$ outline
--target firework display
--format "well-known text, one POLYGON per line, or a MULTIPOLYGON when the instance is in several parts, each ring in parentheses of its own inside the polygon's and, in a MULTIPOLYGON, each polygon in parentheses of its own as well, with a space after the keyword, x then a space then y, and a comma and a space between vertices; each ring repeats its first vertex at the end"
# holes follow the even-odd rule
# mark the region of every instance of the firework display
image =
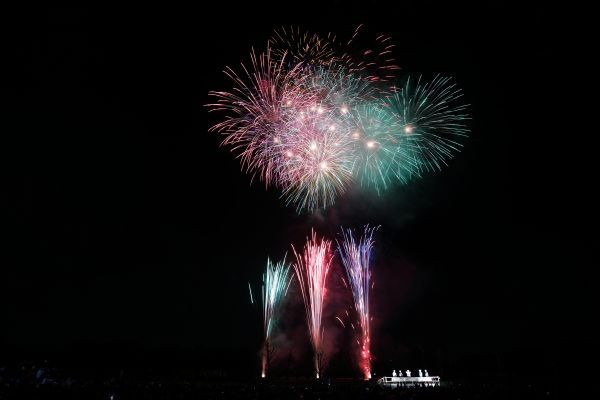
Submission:
MULTIPOLYGON (((404 184, 427 173, 441 171, 460 150, 469 133, 467 105, 463 101, 463 93, 452 78, 436 74, 432 79, 399 75, 400 69, 393 55, 394 45, 391 36, 370 32, 362 24, 347 35, 323 34, 304 31, 297 27, 275 29, 263 51, 251 51, 249 60, 236 69, 227 67, 224 72, 233 87, 227 90, 208 92, 213 100, 207 107, 221 117, 209 130, 222 136, 221 144, 229 148, 239 160, 243 171, 268 187, 276 188, 285 203, 296 208, 297 212, 311 212, 333 206, 347 190, 356 187, 381 195, 396 184, 404 184)), ((345 316, 334 318, 343 329, 352 329, 358 348, 358 364, 365 380, 372 377, 370 293, 373 289, 371 258, 376 228, 366 225, 361 233, 343 228, 337 242, 337 253, 347 277, 341 280, 352 295, 354 312, 345 306, 345 316)), ((323 374, 324 342, 323 314, 328 273, 333 261, 332 242, 313 231, 300 251, 292 245, 295 259, 293 269, 302 296, 313 354, 315 375, 318 380, 323 374)), ((272 352, 272 331, 280 312, 279 308, 291 282, 290 266, 283 259, 279 264, 268 261, 263 278, 262 297, 264 338, 261 362, 261 377, 266 377, 270 367, 272 352)), ((255 303, 250 285, 250 301, 255 303)))
POLYGON ((321 324, 326 287, 326 280, 333 256, 331 252, 331 241, 324 239, 318 239, 316 234, 313 230, 311 237, 307 241, 302 251, 299 254, 292 245, 292 248, 297 261, 294 264, 294 268, 304 302, 311 343, 314 351, 314 363, 316 378, 319 379, 322 369, 322 363, 324 354, 322 345, 324 332, 321 324))
POLYGON ((264 340, 261 364, 261 376, 265 378, 270 365, 273 350, 271 340, 271 334, 279 313, 279 308, 281 301, 286 294, 290 284, 292 275, 289 274, 290 266, 286 263, 285 256, 283 261, 277 263, 273 263, 268 259, 263 279, 262 292, 264 340))
POLYGON ((363 235, 356 240, 351 229, 345 230, 342 229, 342 237, 338 244, 338 251, 344 267, 347 273, 349 282, 353 297, 356 313, 358 317, 359 335, 357 341, 360 351, 359 357, 360 361, 360 367, 364 375, 364 379, 371 379, 370 327, 369 294, 371 287, 370 257, 373 244, 373 235, 376 229, 365 226, 363 235))
POLYGON ((394 44, 388 35, 369 33, 360 25, 346 41, 331 33, 322 36, 292 27, 275 30, 264 52, 251 52, 249 65, 242 64, 239 72, 227 67, 224 72, 233 84, 232 90, 209 92, 216 101, 207 105, 210 111, 223 112, 224 118, 209 129, 223 135, 222 144, 229 147, 240 159, 242 169, 268 186, 278 186, 286 203, 295 206, 298 212, 320 209, 330 206, 353 184, 381 193, 395 183, 404 183, 427 172, 440 170, 461 147, 461 139, 468 135, 466 106, 461 102, 462 92, 450 78, 438 76, 429 81, 407 78, 404 84, 397 84, 398 67, 392 55, 394 44))

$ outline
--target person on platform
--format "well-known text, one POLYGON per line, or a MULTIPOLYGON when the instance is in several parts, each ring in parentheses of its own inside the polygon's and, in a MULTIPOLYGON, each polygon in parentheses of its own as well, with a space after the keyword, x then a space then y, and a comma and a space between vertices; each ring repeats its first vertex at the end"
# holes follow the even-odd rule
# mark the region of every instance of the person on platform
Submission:
POLYGON ((425 377, 426 377, 430 376, 429 375, 427 370, 424 371, 425 377))
POLYGON ((402 375, 402 373, 400 369, 398 372, 398 376, 401 377, 402 375))
POLYGON ((421 369, 418 370, 419 374, 419 377, 423 377, 423 374, 421 369))
POLYGON ((395 377, 397 376, 396 370, 393 370, 393 372, 392 376, 395 377))
POLYGON ((411 371, 410 370, 406 370, 406 375, 407 377, 411 377, 411 371))

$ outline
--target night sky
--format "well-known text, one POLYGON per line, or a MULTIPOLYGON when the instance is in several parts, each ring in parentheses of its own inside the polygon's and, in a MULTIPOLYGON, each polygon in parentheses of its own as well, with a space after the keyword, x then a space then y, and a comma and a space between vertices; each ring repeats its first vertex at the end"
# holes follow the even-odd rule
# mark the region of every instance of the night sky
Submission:
MULTIPOLYGON (((596 198, 585 195, 582 188, 594 184, 585 142, 566 138, 563 128, 571 118, 562 108, 564 78, 556 67, 566 56, 555 49, 563 37, 551 29, 546 9, 510 8, 500 1, 473 6, 428 2, 337 1, 304 6, 283 4, 234 6, 227 2, 187 9, 131 9, 85 8, 12 10, 3 14, 4 34, 2 92, 2 160, 0 282, 0 361, 46 358, 76 365, 192 365, 201 369, 220 369, 248 376, 256 373, 262 326, 258 309, 249 303, 247 283, 258 284, 267 256, 278 258, 290 249, 290 243, 301 244, 312 228, 333 238, 340 226, 380 225, 373 263, 376 292, 373 296, 375 373, 394 367, 429 369, 451 375, 515 372, 553 374, 593 341, 583 321, 591 312, 593 250, 598 248, 598 233, 584 228, 597 224, 596 198), (273 28, 293 24, 321 32, 349 32, 358 23, 393 37, 402 72, 431 76, 437 72, 454 75, 470 106, 472 135, 448 169, 377 196, 348 192, 334 207, 313 215, 299 215, 280 200, 277 193, 249 180, 231 155, 207 129, 217 118, 207 114, 208 91, 229 88, 221 70, 227 65, 238 65, 253 47, 263 48, 273 28)), ((303 311, 293 287, 284 319, 293 358, 291 374, 310 374, 303 311)), ((350 335, 331 323, 326 334, 339 339, 330 363, 331 374, 351 374, 343 347, 350 335)), ((329 281, 339 284, 337 266, 329 281)), ((279 360, 279 372, 286 372, 286 361, 279 360)))

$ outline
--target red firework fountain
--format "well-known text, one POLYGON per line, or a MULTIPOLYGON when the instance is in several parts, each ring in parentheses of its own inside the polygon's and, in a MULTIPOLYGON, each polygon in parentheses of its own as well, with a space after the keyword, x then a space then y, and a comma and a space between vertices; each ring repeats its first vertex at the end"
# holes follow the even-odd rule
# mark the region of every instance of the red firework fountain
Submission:
POLYGON ((294 266, 295 271, 300 287, 304 302, 312 347, 313 347, 316 379, 319 379, 322 372, 323 350, 322 346, 323 334, 323 329, 321 325, 325 292, 326 280, 332 258, 331 247, 331 241, 323 239, 318 240, 316 233, 313 230, 311 238, 307 238, 307 242, 304 247, 301 253, 297 253, 294 247, 292 246, 296 259, 294 266))

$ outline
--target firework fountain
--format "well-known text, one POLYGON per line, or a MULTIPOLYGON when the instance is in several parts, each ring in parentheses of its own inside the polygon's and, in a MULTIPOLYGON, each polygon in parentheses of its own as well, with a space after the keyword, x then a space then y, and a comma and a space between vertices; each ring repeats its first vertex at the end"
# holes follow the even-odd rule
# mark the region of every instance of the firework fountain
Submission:
POLYGON ((299 284, 304 302, 311 343, 313 348, 314 356, 314 363, 316 378, 319 379, 322 372, 322 365, 324 353, 322 345, 323 337, 322 319, 323 307, 326 289, 326 281, 333 255, 331 252, 331 241, 324 239, 318 239, 316 234, 313 230, 311 237, 307 238, 307 242, 302 250, 299 254, 292 245, 292 248, 297 261, 294 264, 294 268, 299 284))
POLYGON ((261 361, 261 377, 265 378, 270 367, 271 359, 274 350, 271 340, 271 333, 279 314, 279 310, 282 299, 284 298, 291 282, 290 266, 286 263, 285 256, 283 261, 277 263, 273 263, 268 259, 263 279, 262 292, 264 340, 261 361))
POLYGON ((373 234, 377 228, 371 228, 366 225, 363 235, 356 241, 352 229, 342 230, 342 239, 337 243, 339 253, 348 276, 349 283, 352 293, 356 312, 358 317, 359 335, 357 341, 360 350, 359 357, 359 364, 366 380, 371 378, 370 327, 369 296, 371 285, 370 257, 373 244, 373 234))

